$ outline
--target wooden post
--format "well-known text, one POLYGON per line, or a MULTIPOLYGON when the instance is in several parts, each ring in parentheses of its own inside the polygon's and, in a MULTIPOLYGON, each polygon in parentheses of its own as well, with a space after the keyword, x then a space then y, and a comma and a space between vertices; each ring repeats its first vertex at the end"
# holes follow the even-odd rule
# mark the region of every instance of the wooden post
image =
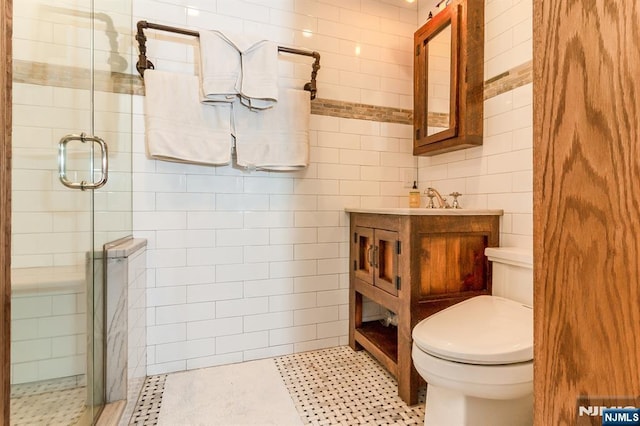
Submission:
POLYGON ((0 127, 2 131, 0 135, 0 337, 0 417, 3 425, 9 425, 10 407, 10 299, 11 285, 10 262, 11 230, 11 138, 12 114, 12 0, 0 0, 0 31, 2 39, 0 46, 0 83, 2 97, 2 107, 0 111, 0 127))

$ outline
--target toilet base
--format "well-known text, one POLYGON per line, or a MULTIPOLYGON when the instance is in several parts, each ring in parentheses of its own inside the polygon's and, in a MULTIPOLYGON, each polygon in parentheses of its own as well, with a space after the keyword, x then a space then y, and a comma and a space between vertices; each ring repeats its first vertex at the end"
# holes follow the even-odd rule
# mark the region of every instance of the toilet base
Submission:
POLYGON ((533 422, 533 394, 517 399, 504 400, 490 399, 484 399, 466 396, 458 392, 433 385, 427 385, 427 393, 424 426, 531 426, 533 422))

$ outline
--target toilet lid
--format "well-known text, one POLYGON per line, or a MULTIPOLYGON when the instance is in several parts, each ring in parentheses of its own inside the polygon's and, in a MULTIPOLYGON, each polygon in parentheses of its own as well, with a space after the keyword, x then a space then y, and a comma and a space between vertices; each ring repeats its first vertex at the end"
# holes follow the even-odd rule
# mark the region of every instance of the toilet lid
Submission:
POLYGON ((477 296, 443 310, 423 320, 414 328, 412 335, 414 343, 424 352, 443 359, 470 364, 509 364, 533 360, 533 313, 532 308, 511 300, 495 296, 477 296))

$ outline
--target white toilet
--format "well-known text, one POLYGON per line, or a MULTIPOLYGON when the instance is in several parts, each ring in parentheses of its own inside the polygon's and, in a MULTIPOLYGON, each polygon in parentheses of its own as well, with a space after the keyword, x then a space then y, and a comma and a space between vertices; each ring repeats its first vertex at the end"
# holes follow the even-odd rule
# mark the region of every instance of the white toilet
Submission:
POLYGON ((429 426, 502 426, 531 425, 533 421, 533 287, 532 252, 526 249, 502 248, 487 248, 485 252, 493 267, 493 296, 478 296, 452 306, 425 319, 415 326, 412 333, 413 341, 412 358, 417 371, 428 383, 424 425, 429 426))

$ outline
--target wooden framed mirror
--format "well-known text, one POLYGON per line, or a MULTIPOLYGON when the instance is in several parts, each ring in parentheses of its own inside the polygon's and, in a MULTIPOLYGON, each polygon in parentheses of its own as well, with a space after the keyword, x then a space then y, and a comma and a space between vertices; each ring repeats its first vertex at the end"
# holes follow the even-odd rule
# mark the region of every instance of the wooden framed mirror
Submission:
POLYGON ((414 36, 415 51, 414 68, 414 155, 433 155, 482 144, 483 120, 484 16, 484 0, 450 0, 450 3, 417 31, 414 36))

